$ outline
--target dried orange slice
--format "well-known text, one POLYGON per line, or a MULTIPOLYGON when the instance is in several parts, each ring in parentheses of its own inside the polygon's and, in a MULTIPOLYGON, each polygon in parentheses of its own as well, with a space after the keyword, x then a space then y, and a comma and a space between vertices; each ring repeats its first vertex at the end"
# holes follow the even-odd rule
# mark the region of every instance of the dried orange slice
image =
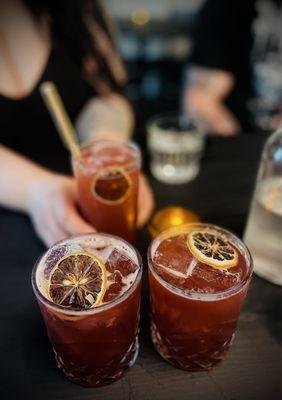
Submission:
POLYGON ((218 269, 227 269, 232 267, 236 265, 238 260, 238 253, 225 239, 221 237, 216 233, 210 230, 197 230, 189 233, 187 239, 187 244, 190 250, 196 259, 208 265, 218 269))
POLYGON ((105 168, 98 172, 94 178, 92 186, 94 195, 100 202, 105 203, 109 205, 119 204, 125 201, 125 200, 129 195, 132 183, 130 178, 123 168, 118 166, 111 166, 105 168))
POLYGON ((107 280, 105 267, 102 261, 93 255, 86 252, 79 252, 65 255, 56 265, 51 272, 49 280, 49 296, 54 303, 73 310, 83 310, 98 306, 101 302, 105 293, 107 280))

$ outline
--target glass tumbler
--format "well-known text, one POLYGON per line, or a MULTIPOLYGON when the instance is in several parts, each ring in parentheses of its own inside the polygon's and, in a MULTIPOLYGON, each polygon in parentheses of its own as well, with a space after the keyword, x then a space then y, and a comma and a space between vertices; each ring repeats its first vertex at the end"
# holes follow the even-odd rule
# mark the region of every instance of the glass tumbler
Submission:
POLYGON ((172 114, 166 114, 155 117, 147 123, 148 139, 148 148, 150 155, 150 168, 154 177, 160 181, 169 184, 183 184, 190 181, 196 177, 199 171, 200 165, 200 160, 204 146, 204 128, 200 122, 194 119, 186 118, 172 114))

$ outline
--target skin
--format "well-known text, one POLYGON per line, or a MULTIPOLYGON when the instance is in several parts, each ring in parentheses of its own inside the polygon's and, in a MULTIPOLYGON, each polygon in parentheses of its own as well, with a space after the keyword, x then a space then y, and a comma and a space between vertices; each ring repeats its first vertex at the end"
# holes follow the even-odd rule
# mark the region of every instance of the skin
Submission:
POLYGON ((192 115, 197 117, 204 121, 207 127, 208 131, 214 134, 222 136, 232 136, 238 134, 240 131, 240 126, 238 121, 228 108, 224 104, 225 99, 231 91, 234 85, 234 78, 232 74, 224 70, 212 69, 201 67, 194 67, 189 70, 186 88, 184 90, 183 105, 184 112, 188 115, 192 115))
MULTIPOLYGON (((0 199, 0 205, 29 215, 38 236, 48 246, 66 237, 95 230, 95 228, 84 220, 77 211, 77 194, 75 180, 71 177, 58 174, 48 170, 8 148, 0 144, 0 199)), ((0 8, 0 93, 8 98, 21 99, 28 95, 33 89, 40 77, 48 59, 51 47, 48 27, 45 21, 35 21, 33 17, 19 0, 1 0, 0 8)), ((77 125, 84 128, 80 139, 84 142, 95 138, 113 140, 129 140, 133 124, 133 116, 130 106, 126 100, 114 94, 106 99, 92 99, 78 116, 77 125), (107 112, 111 108, 111 119, 107 112)), ((138 227, 144 226, 151 214, 154 206, 154 199, 152 191, 145 177, 141 174, 138 210, 138 227)))

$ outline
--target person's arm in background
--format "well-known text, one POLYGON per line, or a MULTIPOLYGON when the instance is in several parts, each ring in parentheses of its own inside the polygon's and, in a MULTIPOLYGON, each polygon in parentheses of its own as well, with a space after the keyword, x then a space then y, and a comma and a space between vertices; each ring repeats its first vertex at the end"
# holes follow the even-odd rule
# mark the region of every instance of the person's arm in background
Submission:
POLYGON ((187 73, 187 80, 183 98, 183 110, 188 114, 204 119, 210 132, 225 136, 234 135, 240 131, 244 118, 240 118, 244 113, 242 104, 247 101, 247 97, 250 93, 251 89, 250 53, 252 44, 251 24, 255 15, 254 6, 255 0, 247 0, 243 2, 235 0, 207 0, 200 11, 197 23, 197 27, 194 39, 194 47, 190 60, 191 66, 187 73), (236 105, 233 110, 232 103, 236 105), (233 111, 237 113, 236 117, 233 111))
POLYGON ((46 245, 50 245, 57 241, 69 236, 80 233, 85 233, 95 230, 92 226, 83 220, 79 214, 76 208, 77 201, 76 196, 76 188, 74 179, 58 174, 52 172, 44 168, 15 152, 0 144, 0 188, 0 206, 26 213, 30 216, 36 231, 38 235, 46 245))
POLYGON ((187 83, 184 94, 184 111, 189 115, 194 116, 203 120, 207 126, 208 132, 224 136, 230 136, 236 134, 240 131, 240 125, 234 114, 228 108, 224 102, 226 98, 234 87, 234 76, 229 72, 223 70, 207 68, 198 66, 193 66, 188 72, 187 83))

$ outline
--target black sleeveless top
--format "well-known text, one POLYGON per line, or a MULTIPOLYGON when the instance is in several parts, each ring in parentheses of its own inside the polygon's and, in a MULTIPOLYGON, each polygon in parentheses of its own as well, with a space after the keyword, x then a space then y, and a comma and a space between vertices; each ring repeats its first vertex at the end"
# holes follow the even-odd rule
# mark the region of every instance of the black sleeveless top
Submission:
POLYGON ((27 97, 17 100, 5 97, 0 95, 0 143, 46 166, 52 166, 52 162, 60 159, 61 161, 66 160, 69 156, 60 139, 39 92, 39 86, 42 81, 52 81, 56 84, 70 118, 74 120, 87 100, 95 94, 93 89, 83 80, 81 72, 78 67, 63 46, 54 40, 50 56, 39 81, 36 86, 27 97))

